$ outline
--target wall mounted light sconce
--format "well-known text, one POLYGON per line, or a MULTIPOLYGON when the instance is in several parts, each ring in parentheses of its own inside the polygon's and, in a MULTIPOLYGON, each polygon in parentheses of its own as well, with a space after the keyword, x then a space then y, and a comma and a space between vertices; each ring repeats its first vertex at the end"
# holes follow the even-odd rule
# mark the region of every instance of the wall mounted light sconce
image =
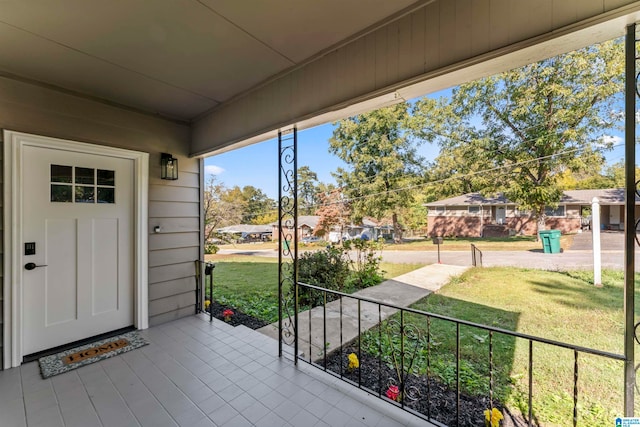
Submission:
POLYGON ((161 153, 161 179, 168 180, 178 180, 178 160, 170 154, 166 153, 161 153))

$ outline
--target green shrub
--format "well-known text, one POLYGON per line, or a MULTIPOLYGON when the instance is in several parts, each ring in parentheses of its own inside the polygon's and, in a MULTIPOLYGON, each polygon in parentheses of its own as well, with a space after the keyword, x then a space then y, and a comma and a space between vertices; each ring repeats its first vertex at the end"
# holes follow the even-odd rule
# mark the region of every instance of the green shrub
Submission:
POLYGON ((380 264, 383 258, 379 254, 383 246, 383 240, 371 241, 362 239, 348 240, 344 244, 345 250, 355 250, 355 259, 351 261, 351 267, 353 271, 349 279, 350 285, 357 290, 380 284, 384 279, 384 271, 380 270, 380 264))
MULTIPOLYGON (((384 272, 380 270, 381 257, 379 253, 382 247, 382 241, 369 241, 357 239, 345 242, 343 248, 334 247, 330 246, 321 251, 307 252, 300 257, 298 265, 298 281, 341 292, 348 293, 379 284, 384 280, 383 276, 384 272), (355 256, 353 260, 349 258, 347 251, 355 250, 355 256)), ((323 303, 324 297, 322 292, 303 287, 299 287, 299 301, 302 306, 316 306, 323 303)), ((335 295, 327 293, 327 301, 338 299, 335 295)))
POLYGON ((206 245, 205 243, 205 254, 215 254, 218 252, 219 248, 217 245, 211 243, 207 243, 206 245))
MULTIPOLYGON (((349 267, 349 261, 344 250, 333 247, 327 247, 324 250, 304 253, 299 259, 298 266, 298 281, 305 283, 322 287, 332 290, 344 292, 346 283, 350 272, 349 267)), ((323 300, 322 292, 303 287, 299 287, 299 298, 300 304, 313 306, 321 304, 323 300)), ((330 298, 332 294, 328 294, 326 299, 331 300, 336 298, 330 298)))

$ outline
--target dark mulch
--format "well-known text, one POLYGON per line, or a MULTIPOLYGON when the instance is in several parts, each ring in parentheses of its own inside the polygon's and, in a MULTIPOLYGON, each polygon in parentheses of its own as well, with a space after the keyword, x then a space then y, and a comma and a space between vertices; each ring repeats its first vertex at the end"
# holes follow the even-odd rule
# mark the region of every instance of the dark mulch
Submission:
POLYGON ((246 314, 232 307, 222 305, 214 301, 213 301, 206 311, 212 310, 213 316, 217 319, 224 321, 224 318, 222 312, 227 309, 231 309, 234 313, 227 323, 233 326, 243 325, 254 330, 261 328, 269 324, 269 323, 262 320, 246 314))
MULTIPOLYGON (((474 427, 484 427, 484 410, 491 406, 488 397, 471 396, 460 394, 460 405, 459 422, 456 424, 456 404, 457 398, 455 390, 450 389, 436 379, 423 376, 410 375, 406 379, 408 390, 417 390, 417 398, 413 400, 408 397, 404 399, 405 406, 447 426, 474 427)), ((381 394, 385 400, 385 393, 390 384, 390 379, 396 379, 395 384, 399 384, 396 372, 384 364, 380 365, 378 359, 365 353, 361 355, 359 368, 349 373, 347 355, 353 352, 357 354, 357 345, 346 345, 340 350, 335 351, 327 357, 327 369, 337 374, 342 373, 343 377, 356 385, 360 385, 374 394, 381 394)), ((214 301, 210 306, 215 318, 225 321, 221 313, 226 309, 231 309, 234 313, 228 323, 233 326, 243 325, 252 329, 259 329, 269 323, 243 313, 232 307, 224 306, 214 301)), ((494 406, 501 410, 506 419, 500 424, 504 427, 524 427, 528 425, 521 415, 511 413, 498 402, 494 401, 494 406)))
MULTIPOLYGON (((403 403, 408 408, 443 424, 449 426, 472 427, 484 427, 484 410, 490 407, 489 397, 460 395, 460 410, 458 423, 456 420, 456 404, 457 398, 455 390, 450 389, 436 379, 423 376, 410 375, 406 378, 407 388, 415 393, 415 400, 406 397, 403 403)), ((380 395, 386 400, 385 393, 391 384, 399 385, 396 372, 384 364, 380 365, 379 360, 363 352, 360 362, 360 368, 348 372, 348 354, 353 352, 357 354, 357 346, 349 345, 340 350, 334 352, 327 357, 327 369, 338 374, 342 373, 344 378, 367 389, 374 394, 380 395)), ((506 419, 500 425, 506 427, 523 427, 528 425, 520 415, 512 414, 498 402, 494 401, 494 406, 501 410, 506 419)), ((323 366, 323 360, 318 363, 323 366)))

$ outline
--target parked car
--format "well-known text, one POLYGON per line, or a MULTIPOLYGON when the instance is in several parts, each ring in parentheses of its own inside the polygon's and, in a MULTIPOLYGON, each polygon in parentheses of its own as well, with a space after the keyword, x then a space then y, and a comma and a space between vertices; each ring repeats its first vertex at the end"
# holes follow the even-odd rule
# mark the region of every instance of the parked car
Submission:
POLYGON ((312 243, 317 242, 321 240, 318 236, 306 236, 301 239, 302 243, 312 243))
POLYGON ((371 236, 369 232, 365 230, 365 231, 362 232, 356 235, 351 235, 347 234, 343 237, 343 241, 351 240, 355 240, 359 239, 364 240, 371 240, 371 236))

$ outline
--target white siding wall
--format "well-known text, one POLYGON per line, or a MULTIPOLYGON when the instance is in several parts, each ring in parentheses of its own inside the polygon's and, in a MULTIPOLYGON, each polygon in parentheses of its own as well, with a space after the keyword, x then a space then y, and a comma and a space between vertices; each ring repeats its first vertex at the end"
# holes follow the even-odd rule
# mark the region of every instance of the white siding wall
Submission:
MULTIPOLYGON (((195 301, 194 261, 200 257, 200 160, 188 158, 189 126, 176 123, 41 87, 5 78, 0 78, 0 128, 141 151, 150 153, 149 224, 149 305, 150 321, 152 325, 171 319, 193 313, 195 301), (179 159, 179 181, 160 181, 160 152, 170 152, 179 159), (152 233, 155 225, 161 226, 162 232, 158 234, 152 233)), ((0 322, 2 322, 2 304, 0 304, 0 322)), ((0 328, 0 346, 2 343, 2 328, 0 328)))

